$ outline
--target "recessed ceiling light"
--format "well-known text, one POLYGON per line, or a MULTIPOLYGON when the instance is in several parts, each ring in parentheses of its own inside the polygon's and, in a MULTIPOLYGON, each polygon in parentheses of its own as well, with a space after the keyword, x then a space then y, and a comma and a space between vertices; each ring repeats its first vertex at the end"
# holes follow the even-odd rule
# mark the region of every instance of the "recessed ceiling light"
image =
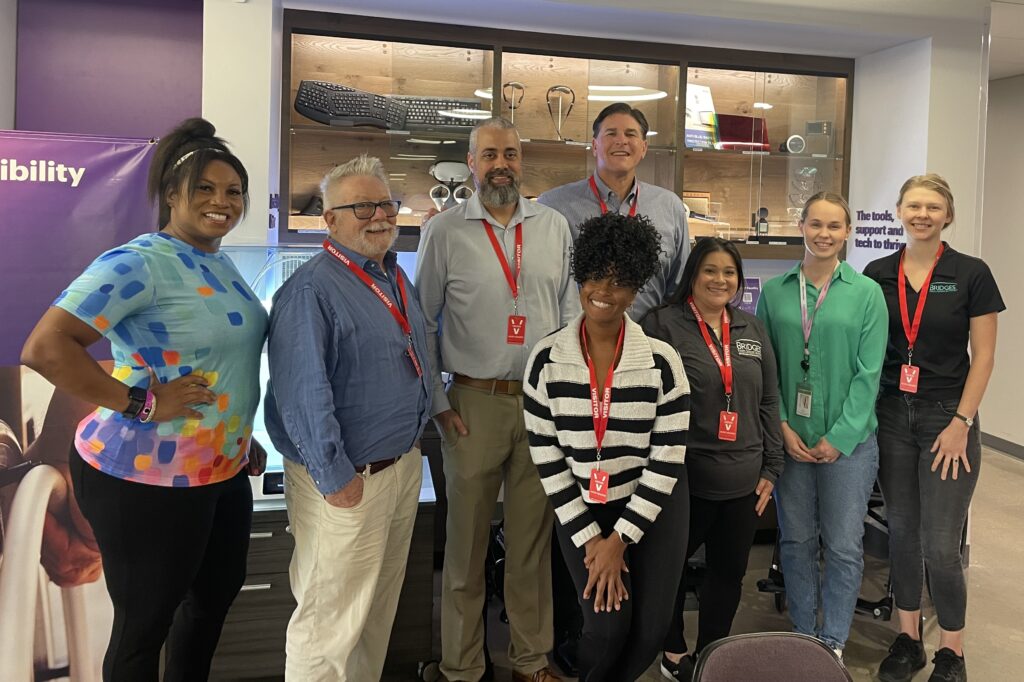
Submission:
POLYGON ((412 209, 406 206, 402 206, 399 210, 399 214, 406 215, 412 214, 412 209))
POLYGON ((492 88, 481 88, 474 91, 474 95, 480 98, 485 99, 493 99, 492 88))
POLYGON ((772 104, 764 102, 754 102, 752 106, 755 109, 769 110, 773 108, 772 104))
POLYGON ((460 119, 486 119, 491 118, 491 112, 485 110, 466 108, 458 108, 447 110, 438 110, 438 115, 460 119))
POLYGON ((658 132, 653 130, 649 130, 646 135, 648 137, 656 136, 658 133, 658 132))
POLYGON ((662 90, 658 90, 636 86, 589 86, 589 93, 588 98, 593 101, 626 102, 658 100, 667 97, 668 93, 662 90))
POLYGON ((406 142, 417 144, 421 144, 436 145, 441 144, 441 140, 430 140, 415 138, 409 138, 406 142))

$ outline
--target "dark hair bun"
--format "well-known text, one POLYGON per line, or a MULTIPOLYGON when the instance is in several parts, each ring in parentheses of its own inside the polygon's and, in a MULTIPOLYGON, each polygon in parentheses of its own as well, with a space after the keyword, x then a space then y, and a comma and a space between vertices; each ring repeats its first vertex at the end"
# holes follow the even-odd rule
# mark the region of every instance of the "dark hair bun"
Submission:
POLYGON ((214 125, 205 119, 197 117, 187 119, 181 123, 166 136, 180 139, 182 144, 190 142, 197 139, 208 139, 216 137, 216 130, 214 125))

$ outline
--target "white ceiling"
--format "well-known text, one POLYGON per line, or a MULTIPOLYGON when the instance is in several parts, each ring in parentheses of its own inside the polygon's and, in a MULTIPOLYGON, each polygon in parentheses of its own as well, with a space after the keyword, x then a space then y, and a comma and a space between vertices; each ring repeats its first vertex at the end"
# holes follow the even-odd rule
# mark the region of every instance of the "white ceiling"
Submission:
MULTIPOLYGON (((283 0, 286 7, 519 30, 685 44, 728 47, 844 57, 858 57, 934 34, 938 30, 956 30, 965 21, 985 21, 989 0, 736 0, 511 0, 499 3, 471 0, 283 0)), ((992 1, 991 79, 1024 73, 1024 0, 992 1)))

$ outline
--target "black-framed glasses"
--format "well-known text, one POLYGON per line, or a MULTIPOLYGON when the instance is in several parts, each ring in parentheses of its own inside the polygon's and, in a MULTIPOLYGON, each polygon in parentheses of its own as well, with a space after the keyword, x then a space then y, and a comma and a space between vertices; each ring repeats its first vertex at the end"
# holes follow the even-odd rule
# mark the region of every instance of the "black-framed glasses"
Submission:
POLYGON ((361 202, 333 207, 328 210, 351 209, 357 219, 364 220, 372 218, 378 207, 382 210, 386 217, 394 217, 398 214, 402 202, 399 200, 386 200, 378 202, 361 202))

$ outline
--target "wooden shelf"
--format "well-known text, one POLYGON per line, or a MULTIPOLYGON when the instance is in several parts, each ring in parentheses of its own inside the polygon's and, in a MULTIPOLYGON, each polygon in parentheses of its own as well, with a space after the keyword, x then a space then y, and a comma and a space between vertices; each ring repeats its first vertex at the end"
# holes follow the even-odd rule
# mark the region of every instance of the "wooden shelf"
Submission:
POLYGON ((816 155, 796 154, 774 151, 726 150, 699 148, 685 148, 684 153, 684 159, 693 160, 703 157, 718 159, 729 158, 740 158, 744 159, 757 158, 779 160, 839 161, 843 161, 843 156, 816 155))

